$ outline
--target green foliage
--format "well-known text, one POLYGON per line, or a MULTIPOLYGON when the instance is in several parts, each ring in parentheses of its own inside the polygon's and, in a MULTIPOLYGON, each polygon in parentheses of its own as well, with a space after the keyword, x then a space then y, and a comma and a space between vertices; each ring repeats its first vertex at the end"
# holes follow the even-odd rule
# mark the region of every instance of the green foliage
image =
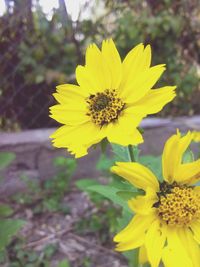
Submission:
MULTIPOLYGON (((69 212, 69 207, 62 204, 63 197, 68 192, 70 180, 76 169, 76 160, 63 157, 58 157, 53 160, 53 164, 58 168, 58 174, 50 180, 45 181, 33 180, 29 179, 29 177, 23 175, 21 178, 27 185, 29 192, 25 193, 19 193, 12 198, 17 201, 23 208, 30 204, 34 215, 35 214, 47 212, 61 212, 65 214, 69 212)), ((8 204, 0 204, 0 264, 9 261, 9 267, 42 267, 40 266, 50 267, 52 257, 57 249, 57 245, 49 245, 45 247, 41 253, 39 253, 29 249, 24 249, 24 244, 23 240, 15 239, 11 242, 12 238, 25 223, 23 220, 7 218, 8 216, 12 216, 13 210, 8 204), (5 250, 8 246, 9 250, 5 250)), ((1 165, 2 169, 9 166, 15 158, 14 154, 10 153, 1 153, 1 165)), ((65 259, 65 261, 60 262, 58 266, 66 266, 70 267, 69 263, 65 259)))
MULTIPOLYGON (((0 253, 3 253, 6 247, 10 242, 12 238, 25 223, 24 221, 15 219, 11 219, 5 218, 12 215, 13 214, 13 210, 9 205, 5 204, 0 204, 0 253)), ((8 152, 0 152, 0 171, 1 171, 8 167, 14 161, 15 157, 16 157, 14 153, 8 152)))
POLYGON ((6 168, 14 161, 16 156, 15 155, 14 153, 10 152, 0 152, 0 171, 6 168))
POLYGON ((79 189, 83 191, 88 191, 86 192, 90 191, 88 189, 89 187, 94 185, 98 185, 98 182, 96 180, 88 179, 82 179, 77 181, 76 180, 76 185, 79 189))
POLYGON ((7 245, 8 245, 11 240, 12 236, 16 234, 19 229, 23 226, 25 222, 21 220, 7 219, 0 219, 0 251, 4 250, 7 245))
POLYGON ((68 261, 66 260, 64 260, 60 262, 57 266, 58 267, 70 267, 70 265, 68 261))
POLYGON ((182 162, 185 163, 189 163, 195 160, 194 157, 195 159, 193 152, 189 149, 184 153, 182 162))
POLYGON ((37 213, 48 211, 52 212, 56 211, 60 211, 64 213, 69 213, 69 207, 63 204, 62 200, 65 194, 68 192, 71 179, 76 169, 77 164, 75 159, 67 158, 59 156, 61 157, 57 157, 53 160, 53 164, 58 168, 58 172, 56 176, 55 176, 50 179, 43 181, 34 181, 25 176, 20 177, 26 184, 29 190, 29 194, 22 194, 20 193, 14 196, 14 199, 18 202, 22 204, 30 204, 34 206, 33 211, 37 213), (36 203, 36 205, 33 204, 36 203))
POLYGON ((118 189, 115 188, 111 186, 110 186, 99 185, 89 186, 88 190, 98 193, 111 200, 113 203, 118 205, 122 207, 126 210, 130 210, 129 209, 126 202, 125 203, 124 199, 117 195, 118 189))
POLYGON ((107 158, 109 157, 105 154, 101 154, 101 155, 98 161, 96 166, 97 170, 99 170, 103 172, 108 175, 110 172, 110 167, 113 166, 114 162, 114 159, 112 158, 107 158))
POLYGON ((114 154, 114 157, 116 161, 129 161, 129 156, 127 152, 127 149, 129 148, 120 145, 114 144, 112 144, 112 150, 114 154))
MULTIPOLYGON (((67 82, 75 82, 74 74, 77 64, 84 64, 85 49, 88 44, 94 41, 100 44, 103 38, 113 37, 123 58, 132 47, 140 42, 150 43, 153 50, 153 64, 162 63, 167 63, 167 71, 158 86, 165 84, 178 85, 177 98, 162 111, 161 115, 190 115, 199 112, 199 89, 198 60, 200 56, 198 28, 199 30, 199 7, 197 2, 183 0, 178 3, 172 0, 160 1, 121 1, 105 0, 103 1, 94 1, 95 8, 91 14, 96 13, 90 18, 80 19, 75 23, 62 7, 54 9, 52 18, 48 18, 37 3, 35 8, 28 7, 19 1, 15 1, 13 10, 0 17, 0 49, 4 56, 1 62, 0 76, 2 77, 0 85, 0 93, 3 97, 0 106, 4 106, 6 100, 15 96, 12 106, 12 111, 5 109, 0 117, 0 124, 3 129, 16 129, 28 127, 30 117, 34 118, 38 103, 42 106, 48 103, 53 105, 53 101, 49 96, 52 92, 55 85, 67 82), (26 101, 26 113, 19 111, 26 101), (10 80, 8 73, 13 76, 10 80), (16 94, 16 88, 18 88, 18 94, 16 94), (14 114, 19 114, 17 118, 14 114), (22 12, 23 16, 18 15, 22 12)), ((31 127, 45 127, 53 121, 47 118, 47 108, 39 112, 37 121, 33 121, 31 127)))
POLYGON ((7 253, 7 257, 10 262, 9 267, 22 267, 20 266, 27 267, 50 267, 51 265, 51 260, 52 256, 56 253, 57 249, 57 246, 53 245, 47 245, 43 250, 41 253, 28 249, 24 249, 24 243, 18 240, 10 249, 9 253, 7 253))
POLYGON ((6 217, 12 215, 13 211, 13 210, 9 205, 1 204, 0 205, 0 216, 6 217))
POLYGON ((139 163, 143 164, 144 165, 150 169, 156 176, 159 180, 163 180, 162 171, 162 161, 161 156, 155 157, 157 156, 146 155, 148 156, 141 156, 139 159, 139 163))

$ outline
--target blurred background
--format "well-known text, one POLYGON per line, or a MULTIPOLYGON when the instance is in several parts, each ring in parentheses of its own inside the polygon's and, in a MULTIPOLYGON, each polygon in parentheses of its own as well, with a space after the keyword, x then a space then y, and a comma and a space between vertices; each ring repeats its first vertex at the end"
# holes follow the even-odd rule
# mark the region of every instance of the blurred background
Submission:
POLYGON ((57 84, 75 81, 74 72, 77 64, 84 64, 84 55, 87 45, 94 41, 99 45, 104 38, 112 37, 116 44, 122 57, 134 46, 140 42, 151 44, 153 51, 153 64, 162 63, 167 63, 167 70, 161 82, 178 86, 178 97, 157 116, 174 116, 198 114, 200 110, 199 100, 200 96, 199 80, 200 70, 199 64, 200 54, 200 11, 198 0, 186 1, 172 1, 168 0, 160 1, 139 1, 135 0, 129 1, 114 1, 110 0, 96 1, 77 0, 73 1, 55 0, 51 1, 17 0, 0 0, 0 67, 0 130, 5 131, 12 131, 24 129, 46 128, 54 125, 52 120, 48 117, 48 107, 54 103, 51 95, 57 84))
POLYGON ((156 156, 160 154, 165 140, 178 127, 184 131, 188 129, 200 130, 200 6, 198 0, 162 0, 100 0, 0 0, 0 152, 0 174, 1 178, 0 193, 0 221, 3 225, 0 230, 0 266, 11 267, 57 266, 62 267, 117 266, 131 266, 131 256, 123 257, 113 251, 112 233, 116 231, 116 217, 121 211, 112 208, 106 197, 103 207, 97 195, 80 193, 87 183, 95 183, 94 179, 84 182, 80 182, 82 178, 95 178, 105 184, 105 177, 109 175, 106 171, 112 162, 110 157, 99 157, 98 149, 83 159, 77 161, 66 156, 66 151, 52 149, 48 136, 58 124, 48 117, 49 107, 55 103, 52 94, 58 84, 75 82, 75 69, 78 64, 83 64, 86 47, 92 42, 100 45, 103 39, 112 37, 122 57, 138 43, 151 44, 153 52, 153 64, 166 63, 167 69, 158 85, 177 85, 177 98, 169 104, 155 117, 144 122, 146 144, 142 148, 143 153, 152 153, 156 156), (14 239, 9 238, 21 229, 14 239))

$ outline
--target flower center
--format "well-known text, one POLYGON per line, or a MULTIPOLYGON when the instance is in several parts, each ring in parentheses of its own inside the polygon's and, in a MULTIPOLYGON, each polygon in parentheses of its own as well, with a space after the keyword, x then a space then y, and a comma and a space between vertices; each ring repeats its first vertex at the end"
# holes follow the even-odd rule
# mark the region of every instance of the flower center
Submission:
POLYGON ((195 191, 193 187, 185 186, 187 185, 178 185, 175 181, 172 185, 165 182, 160 184, 160 190, 157 194, 159 201, 152 206, 157 208, 158 216, 169 225, 184 226, 189 225, 192 221, 196 219, 200 219, 200 195, 195 191))
POLYGON ((116 120, 123 109, 125 105, 125 103, 119 98, 117 96, 116 90, 110 90, 106 89, 105 91, 100 93, 96 93, 95 95, 90 95, 86 100, 89 105, 88 107, 88 111, 87 115, 90 116, 93 122, 101 127, 104 125, 116 120))

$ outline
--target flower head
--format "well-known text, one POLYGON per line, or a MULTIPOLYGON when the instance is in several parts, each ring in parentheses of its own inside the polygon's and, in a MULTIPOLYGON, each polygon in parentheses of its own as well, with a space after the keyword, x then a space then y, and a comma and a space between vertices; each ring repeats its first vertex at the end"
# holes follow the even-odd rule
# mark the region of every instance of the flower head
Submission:
POLYGON ((169 102, 175 97, 175 86, 167 86, 156 89, 151 89, 165 70, 165 65, 163 64, 151 67, 151 49, 148 44, 145 48, 143 44, 138 45, 130 51, 122 62, 118 52, 112 39, 103 41, 101 51, 94 43, 87 48, 85 66, 78 66, 76 69, 76 78, 79 85, 66 84, 57 86, 57 93, 53 94, 59 104, 50 108, 51 117, 60 123, 64 125, 51 135, 54 147, 59 147, 66 148, 77 157, 85 155, 90 146, 97 143, 106 138, 111 142, 126 146, 130 144, 138 144, 143 142, 143 139, 137 128, 143 118, 150 114, 157 113, 169 102))
POLYGON ((129 200, 128 203, 130 208, 135 214, 129 225, 114 237, 114 241, 118 243, 116 250, 122 251, 140 248, 140 262, 149 261, 152 267, 158 267, 161 260, 166 267, 184 266, 185 267, 200 267, 200 251, 199 247, 200 241, 200 187, 195 185, 200 179, 200 159, 189 163, 183 163, 182 158, 184 153, 192 141, 193 134, 189 132, 182 138, 179 132, 168 139, 165 145, 162 157, 163 176, 165 180, 159 181, 149 169, 138 163, 127 163, 119 162, 116 166, 112 167, 112 171, 123 177, 135 186, 143 190, 145 194, 129 200))

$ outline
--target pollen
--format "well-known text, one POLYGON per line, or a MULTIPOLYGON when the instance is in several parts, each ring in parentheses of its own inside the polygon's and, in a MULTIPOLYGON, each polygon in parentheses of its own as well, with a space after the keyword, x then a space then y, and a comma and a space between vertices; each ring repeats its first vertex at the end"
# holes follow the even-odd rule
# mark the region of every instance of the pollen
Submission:
POLYGON ((200 218, 200 195, 191 187, 184 185, 178 185, 177 183, 169 184, 165 183, 165 187, 161 186, 161 191, 157 194, 159 198, 158 202, 154 204, 154 207, 157 207, 158 216, 169 225, 183 226, 187 226, 193 221, 200 218), (162 191, 164 187, 165 191, 162 191), (169 188, 166 190, 167 186, 169 188))
POLYGON ((106 89, 104 92, 100 92, 95 94, 96 95, 91 95, 85 100, 88 104, 88 110, 87 115, 91 117, 92 122, 101 127, 104 125, 114 121, 117 120, 125 105, 125 104, 117 95, 116 90, 110 90, 106 89))

